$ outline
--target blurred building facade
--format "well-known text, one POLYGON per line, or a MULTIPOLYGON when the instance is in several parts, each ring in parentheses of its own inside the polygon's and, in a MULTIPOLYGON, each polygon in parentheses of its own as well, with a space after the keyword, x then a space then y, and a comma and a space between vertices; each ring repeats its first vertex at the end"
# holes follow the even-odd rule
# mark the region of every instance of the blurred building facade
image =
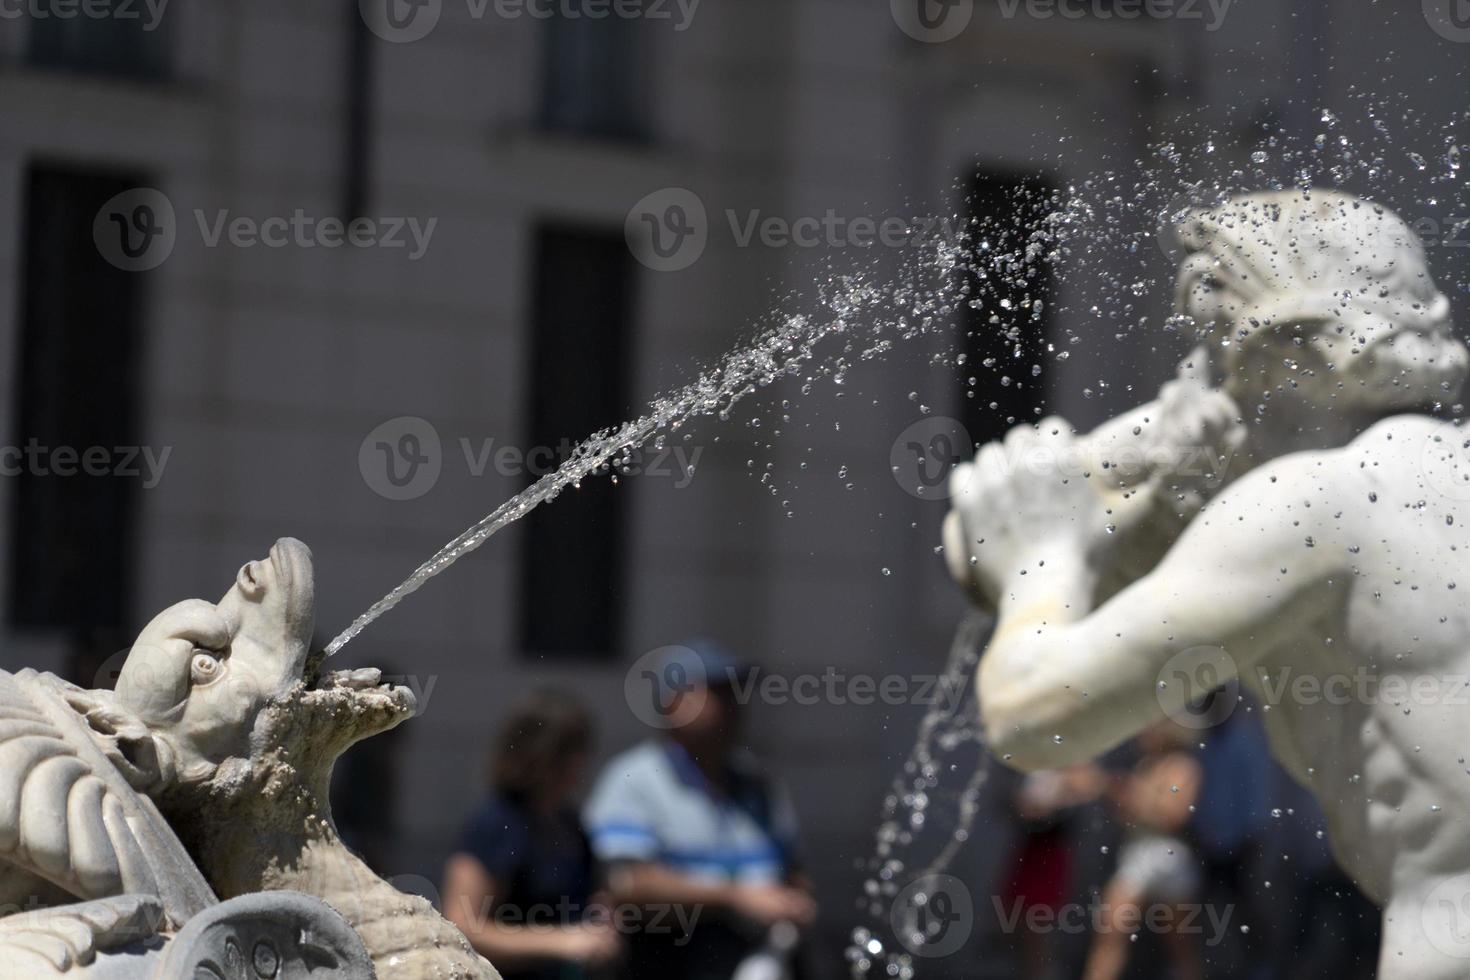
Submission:
MULTIPOLYGON (((736 343, 781 295, 848 261, 841 247, 742 247, 729 218, 954 214, 973 187, 1039 177, 1058 188, 1144 154, 1188 105, 1284 114, 1313 85, 1328 102, 1371 71, 1363 46, 1390 38, 1448 70, 1460 53, 1409 15, 1307 2, 1239 5, 1213 32, 1189 20, 1012 17, 984 2, 961 37, 929 44, 904 34, 887 4, 715 0, 630 22, 506 15, 505 6, 444 0, 426 37, 375 34, 356 2, 168 5, 156 27, 29 14, 0 20, 0 328, 0 431, 11 446, 148 448, 160 473, 77 480, 31 473, 0 481, 7 545, 0 563, 3 665, 64 668, 82 647, 132 633, 155 611, 186 596, 222 594, 238 565, 289 533, 317 553, 320 639, 327 639, 440 545, 525 485, 525 473, 494 460, 504 446, 523 453, 621 421, 736 343), (624 221, 637 201, 668 187, 692 189, 710 212, 709 246, 680 271, 647 269, 623 245, 624 221), (103 202, 139 186, 159 190, 174 210, 175 243, 156 269, 126 272, 98 253, 93 222, 103 202), (369 219, 402 247, 231 245, 230 221, 294 218, 369 219), (405 495, 370 472, 375 453, 430 451, 387 421, 425 419, 440 442, 432 488, 405 495), (408 221, 431 231, 418 257, 408 221)), ((597 707, 608 752, 646 733, 624 698, 625 671, 646 650, 709 636, 779 674, 932 674, 963 607, 932 553, 944 504, 906 496, 889 476, 892 441, 922 415, 910 392, 942 414, 967 411, 954 375, 911 355, 854 368, 851 398, 766 414, 763 426, 700 420, 681 443, 698 469, 588 484, 491 542, 349 645, 344 663, 382 665, 418 688, 423 712, 399 736, 393 834, 380 870, 432 879, 480 785, 488 734, 508 702, 534 682, 567 684, 597 707), (789 507, 759 479, 767 465, 794 489, 789 507)), ((751 740, 795 787, 822 896, 829 951, 845 933, 872 822, 922 706, 756 705, 751 740)), ((1029 398, 1081 422, 1151 394, 1178 352, 1145 335, 1121 335, 1098 356, 1051 364, 1029 398), (1113 378, 1112 400, 1081 393, 1113 378)), ((1083 282, 1060 284, 1048 334, 1116 332, 1083 282)), ((1221 159, 1240 159, 1248 142, 1225 132, 1221 159)), ((1142 298, 1137 314, 1160 317, 1163 294, 1142 298)), ((760 404, 775 407, 792 392, 778 385, 760 404)))

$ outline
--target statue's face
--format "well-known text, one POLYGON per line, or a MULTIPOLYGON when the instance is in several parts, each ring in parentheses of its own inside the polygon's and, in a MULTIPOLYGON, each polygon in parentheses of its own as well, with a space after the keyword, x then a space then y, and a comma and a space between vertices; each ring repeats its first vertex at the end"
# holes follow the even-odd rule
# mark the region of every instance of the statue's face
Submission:
MULTIPOLYGON (((1366 330, 1367 347, 1358 354, 1338 361, 1346 365, 1344 395, 1349 401, 1363 402, 1388 410, 1413 408, 1437 401, 1451 402, 1457 398, 1470 363, 1470 352, 1455 338, 1446 322, 1429 326, 1419 325, 1406 329, 1383 328, 1375 334, 1366 330)), ((1329 357, 1337 354, 1346 344, 1339 339, 1327 352, 1329 357)))
POLYGON ((378 686, 375 670, 320 674, 320 661, 308 656, 314 617, 314 573, 311 552, 302 542, 284 537, 262 558, 241 567, 233 586, 216 605, 200 600, 183 601, 160 614, 141 632, 119 675, 117 701, 137 714, 148 728, 168 740, 185 776, 203 775, 228 758, 248 758, 266 748, 287 727, 296 738, 307 737, 336 752, 357 739, 388 728, 412 714, 415 700, 406 689, 378 686))
POLYGON ((1224 387, 1241 405, 1256 403, 1263 391, 1295 391, 1326 409, 1364 408, 1375 413, 1417 410, 1434 403, 1456 400, 1470 364, 1470 351, 1455 337, 1447 323, 1411 322, 1407 327, 1386 316, 1379 317, 1359 315, 1349 319, 1315 322, 1293 331, 1267 331, 1226 353, 1224 387), (1302 336, 1303 343, 1292 343, 1292 336, 1302 336))
POLYGON ((271 700, 282 697, 302 679, 314 620, 314 572, 310 551, 298 540, 283 537, 264 559, 248 562, 238 571, 235 583, 216 606, 217 614, 227 626, 229 641, 224 647, 194 646, 189 663, 189 690, 178 731, 203 756, 214 761, 241 750, 241 738, 250 731, 255 714, 271 700))

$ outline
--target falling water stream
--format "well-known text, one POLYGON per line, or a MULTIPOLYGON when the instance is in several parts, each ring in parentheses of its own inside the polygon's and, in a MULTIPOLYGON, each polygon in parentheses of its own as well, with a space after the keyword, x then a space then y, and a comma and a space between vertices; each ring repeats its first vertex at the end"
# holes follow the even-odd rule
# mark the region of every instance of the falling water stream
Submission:
POLYGON ((868 924, 853 928, 846 956, 854 977, 877 973, 903 980, 915 976, 914 954, 921 955, 930 938, 919 919, 923 901, 896 901, 907 884, 927 880, 944 873, 968 839, 981 802, 981 789, 989 775, 989 760, 982 754, 970 769, 958 794, 953 827, 937 854, 926 861, 912 862, 911 852, 917 838, 928 826, 932 810, 948 813, 939 794, 946 777, 962 771, 955 754, 966 745, 983 747, 983 738, 973 702, 961 696, 970 690, 983 642, 992 622, 989 616, 973 609, 959 622, 938 687, 944 693, 920 720, 915 744, 884 801, 872 859, 868 859, 861 903, 866 919, 891 929, 896 941, 891 947, 868 924))

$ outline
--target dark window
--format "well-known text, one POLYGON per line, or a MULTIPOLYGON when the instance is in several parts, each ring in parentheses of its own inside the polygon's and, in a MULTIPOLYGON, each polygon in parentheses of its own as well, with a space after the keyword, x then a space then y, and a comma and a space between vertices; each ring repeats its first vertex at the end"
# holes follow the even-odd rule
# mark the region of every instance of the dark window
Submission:
POLYGON ((1042 402, 1044 376, 1033 376, 1033 365, 1046 366, 1045 345, 1049 335, 1049 267, 1039 255, 1028 256, 1027 245, 1035 240, 1048 207, 1050 188, 1045 181, 1032 177, 979 171, 970 182, 969 208, 990 248, 980 254, 996 257, 986 279, 972 285, 977 307, 967 307, 964 318, 966 363, 960 374, 966 381, 960 418, 977 445, 997 439, 1017 423, 1035 421, 1042 402), (1039 314, 1035 303, 1041 301, 1039 314))
POLYGON ((135 381, 139 372, 141 274, 122 271, 104 260, 93 240, 93 217, 113 195, 148 182, 143 178, 34 166, 27 176, 23 289, 15 429, 11 443, 25 453, 11 496, 11 620, 18 627, 87 631, 126 625, 139 479, 125 475, 85 475, 73 455, 69 464, 60 452, 79 455, 96 446, 106 451, 111 465, 125 462, 114 450, 140 446, 135 381), (73 475, 56 475, 60 468, 77 470, 73 475))
POLYGON ((345 78, 346 98, 346 115, 344 127, 341 217, 347 221, 366 215, 371 174, 372 120, 374 112, 374 82, 373 37, 356 3, 351 3, 341 11, 349 20, 349 39, 345 78))
MULTIPOLYGON (((538 232, 535 248, 534 308, 529 367, 530 393, 528 445, 561 448, 596 430, 619 424, 628 415, 634 268, 623 235, 566 228, 544 228, 538 232)), ((604 477, 594 477, 529 514, 521 546, 520 647, 530 655, 616 656, 620 651, 624 597, 627 481, 617 484, 604 477)))
POLYGON ((546 21, 546 51, 541 123, 549 131, 587 137, 625 141, 639 141, 647 138, 645 112, 648 101, 641 81, 643 60, 640 54, 640 31, 647 27, 635 18, 616 17, 594 20, 587 17, 568 17, 557 15, 546 21))
POLYGON ((77 7, 74 16, 59 17, 53 12, 47 16, 28 18, 28 61, 39 67, 152 80, 166 77, 170 70, 172 6, 167 6, 155 21, 146 4, 139 2, 127 4, 115 0, 105 5, 82 4, 77 7))

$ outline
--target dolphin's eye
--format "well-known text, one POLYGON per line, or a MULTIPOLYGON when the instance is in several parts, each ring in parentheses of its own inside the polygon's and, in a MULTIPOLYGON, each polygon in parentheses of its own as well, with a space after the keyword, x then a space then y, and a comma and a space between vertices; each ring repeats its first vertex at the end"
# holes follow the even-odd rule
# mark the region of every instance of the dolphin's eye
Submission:
POLYGON ((207 684, 220 675, 220 663, 217 658, 201 650, 196 650, 191 662, 191 681, 197 685, 207 684))

